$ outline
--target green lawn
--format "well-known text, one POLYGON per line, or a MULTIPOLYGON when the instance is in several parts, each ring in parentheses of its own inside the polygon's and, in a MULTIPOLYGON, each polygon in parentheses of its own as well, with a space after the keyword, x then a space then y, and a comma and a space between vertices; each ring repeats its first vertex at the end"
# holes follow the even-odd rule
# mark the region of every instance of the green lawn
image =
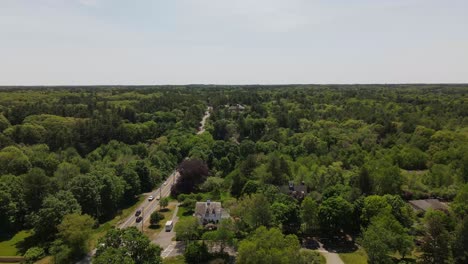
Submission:
POLYGON ((0 237, 0 256, 15 256, 19 255, 18 249, 19 243, 23 242, 26 238, 32 235, 32 231, 28 230, 24 230, 17 233, 12 237, 11 238, 7 238, 3 236, 0 237), (7 240, 4 239, 9 239, 7 240))
POLYGON ((180 206, 179 207, 177 214, 178 218, 179 216, 179 220, 192 216, 193 216, 193 212, 192 210, 188 210, 188 208, 180 206))
POLYGON ((351 253, 340 253, 339 255, 345 264, 367 264, 367 255, 364 249, 360 248, 356 251, 351 253))
POLYGON ((175 210, 176 204, 170 204, 169 206, 161 211, 159 211, 164 217, 165 218, 161 220, 159 225, 155 226, 151 226, 148 221, 145 225, 144 234, 148 236, 151 239, 155 236, 160 233, 160 232, 164 227, 167 220, 168 222, 171 218, 172 219, 174 208, 175 210))
POLYGON ((184 257, 182 256, 177 256, 175 257, 171 257, 163 259, 163 264, 184 264, 186 263, 184 257))
POLYGON ((326 264, 326 259, 323 255, 319 253, 320 255, 320 263, 322 264, 326 264))

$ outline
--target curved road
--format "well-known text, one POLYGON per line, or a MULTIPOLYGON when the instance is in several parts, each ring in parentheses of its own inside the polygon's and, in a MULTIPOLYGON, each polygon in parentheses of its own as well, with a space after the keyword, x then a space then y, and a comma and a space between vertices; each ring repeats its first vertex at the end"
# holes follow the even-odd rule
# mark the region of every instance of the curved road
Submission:
POLYGON ((210 116, 210 111, 211 113, 212 108, 210 105, 205 112, 205 113, 200 123, 201 124, 198 130, 197 135, 199 135, 205 132, 205 125, 207 120, 210 116))

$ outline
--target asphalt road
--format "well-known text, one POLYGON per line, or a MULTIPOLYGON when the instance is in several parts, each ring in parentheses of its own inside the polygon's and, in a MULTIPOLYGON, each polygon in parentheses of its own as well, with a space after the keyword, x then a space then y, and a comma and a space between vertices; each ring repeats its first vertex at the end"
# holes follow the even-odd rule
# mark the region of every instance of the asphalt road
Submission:
MULTIPOLYGON (((151 192, 146 194, 148 196, 152 195, 156 198, 153 201, 148 201, 148 199, 145 199, 136 210, 132 212, 130 216, 122 222, 118 224, 118 228, 124 228, 132 226, 141 227, 144 223, 150 219, 151 213, 155 211, 159 206, 159 202, 156 197, 160 196, 160 198, 168 197, 172 186, 175 182, 179 176, 179 172, 174 171, 159 188, 151 192), (136 223, 136 219, 135 214, 138 209, 142 209, 142 215, 143 219, 140 223, 136 223)), ((210 115, 210 110, 213 108, 208 107, 201 121, 201 125, 197 133, 198 135, 205 132, 205 124, 210 115)), ((86 255, 81 261, 77 262, 77 264, 90 264, 92 257, 95 253, 95 249, 86 255)), ((172 253, 175 254, 182 252, 183 246, 179 245, 176 242, 174 246, 176 250, 170 250, 169 255, 172 253)), ((172 246, 172 242, 168 247, 172 246)), ((176 234, 172 234, 172 238, 173 236, 176 234)), ((171 231, 174 233, 174 230, 171 231)))
POLYGON ((150 215, 159 207, 159 201, 155 198, 159 196, 161 199, 170 195, 171 188, 177 179, 179 175, 178 171, 174 171, 159 188, 149 193, 144 194, 148 197, 151 195, 154 197, 154 201, 150 201, 146 198, 139 206, 129 217, 119 224, 119 228, 125 228, 133 226, 140 227, 142 224, 150 219, 150 215), (140 209, 142 210, 142 214, 143 220, 137 224, 136 221, 135 212, 140 209))
POLYGON ((210 116, 210 112, 212 109, 212 107, 208 107, 201 121, 201 125, 197 133, 197 135, 199 135, 205 132, 205 127, 206 121, 210 116))

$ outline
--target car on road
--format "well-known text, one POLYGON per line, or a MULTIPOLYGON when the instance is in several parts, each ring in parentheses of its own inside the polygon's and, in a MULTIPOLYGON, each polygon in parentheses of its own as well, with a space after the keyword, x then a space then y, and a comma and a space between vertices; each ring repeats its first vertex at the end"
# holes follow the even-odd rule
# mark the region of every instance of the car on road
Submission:
POLYGON ((152 195, 148 197, 148 201, 153 201, 154 199, 154 195, 153 197, 152 195))
POLYGON ((136 218, 136 222, 138 223, 142 221, 144 219, 142 218, 144 217, 140 216, 136 218))
POLYGON ((135 213, 136 218, 137 217, 142 213, 141 209, 138 209, 135 213))
POLYGON ((162 184, 167 185, 167 181, 166 181, 162 184))
POLYGON ((156 196, 156 200, 160 201, 158 200, 160 200, 160 196, 158 196, 160 195, 156 196))

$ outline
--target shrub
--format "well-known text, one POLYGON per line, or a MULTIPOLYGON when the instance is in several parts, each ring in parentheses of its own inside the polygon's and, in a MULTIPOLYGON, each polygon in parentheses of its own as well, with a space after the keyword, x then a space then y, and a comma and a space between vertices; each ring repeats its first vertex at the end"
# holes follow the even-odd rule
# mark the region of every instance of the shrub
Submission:
POLYGON ((164 216, 160 213, 156 211, 152 213, 150 217, 150 224, 153 225, 158 225, 161 220, 164 219, 164 216))
POLYGON ((43 248, 37 247, 32 247, 28 249, 24 255, 24 257, 26 261, 26 263, 33 263, 38 260, 44 257, 45 253, 43 248))

